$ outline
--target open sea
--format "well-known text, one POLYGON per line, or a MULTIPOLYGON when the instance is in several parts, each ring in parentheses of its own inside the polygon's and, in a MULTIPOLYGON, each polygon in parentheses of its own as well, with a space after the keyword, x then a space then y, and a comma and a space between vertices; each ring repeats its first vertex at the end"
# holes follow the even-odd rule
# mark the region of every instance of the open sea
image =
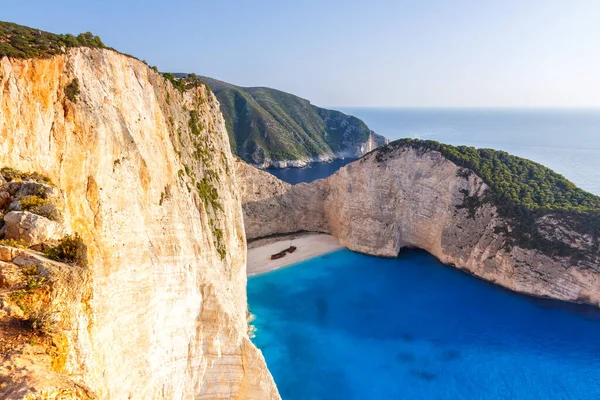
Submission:
MULTIPOLYGON (((428 254, 418 251, 403 251, 397 259, 378 258, 343 250, 248 279, 248 299, 251 312, 255 314, 256 336, 253 340, 263 352, 284 400, 492 399, 531 400, 546 399, 569 400, 600 399, 600 310, 517 295, 442 264, 428 254)), ((499 110, 369 109, 342 109, 361 118, 374 130, 392 140, 404 137, 431 139, 446 143, 498 149, 539 162, 562 174, 582 188, 600 196, 600 110, 499 110)), ((343 160, 328 164, 315 164, 308 168, 269 171, 292 184, 326 177, 350 160, 343 160)))
POLYGON ((256 336, 253 340, 262 351, 284 400, 498 399, 525 400, 555 399, 568 400, 600 399, 600 310, 535 299, 514 294, 440 263, 424 252, 404 251, 398 259, 379 258, 342 250, 248 279, 248 298, 251 312, 255 314, 256 336))
MULTIPOLYGON (((359 117, 374 131, 387 137, 391 140, 408 137, 434 140, 449 144, 491 148, 506 151, 512 154, 533 160, 547 166, 566 177, 584 190, 600 195, 600 109, 434 109, 380 108, 341 108, 340 111, 359 117)), ((351 160, 344 160, 329 164, 315 164, 309 168, 276 170, 268 170, 279 178, 291 183, 306 182, 326 177, 351 160)))

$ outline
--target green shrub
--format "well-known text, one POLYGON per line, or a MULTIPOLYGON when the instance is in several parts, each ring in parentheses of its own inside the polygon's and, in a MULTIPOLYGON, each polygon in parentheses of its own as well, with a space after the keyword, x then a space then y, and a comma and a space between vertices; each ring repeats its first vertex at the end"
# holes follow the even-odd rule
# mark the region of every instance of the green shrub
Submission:
POLYGON ((15 181, 32 180, 38 182, 53 185, 52 181, 47 177, 37 172, 33 172, 27 173, 8 167, 4 167, 0 169, 0 173, 5 180, 10 182, 15 181))
POLYGON ((65 96, 71 101, 75 103, 76 103, 78 96, 80 92, 79 82, 77 78, 74 78, 69 85, 66 86, 64 90, 65 96))
POLYGON ((25 196, 19 199, 21 210, 28 211, 33 213, 47 218, 53 221, 62 222, 62 217, 60 212, 54 203, 48 200, 35 195, 31 195, 29 196, 25 196))
POLYGON ((174 88, 182 92, 200 86, 205 85, 199 78, 196 74, 192 73, 185 75, 181 75, 178 77, 171 73, 166 72, 161 74, 165 79, 171 82, 174 88))
POLYGON ((25 286, 27 290, 34 290, 39 288, 46 282, 46 278, 42 276, 28 276, 25 282, 25 286))
POLYGON ((23 267, 21 270, 22 274, 26 276, 33 276, 38 275, 39 272, 38 265, 34 264, 34 265, 23 267))
POLYGON ((32 310, 28 313, 28 317, 24 322, 28 328, 32 330, 36 330, 47 333, 53 330, 55 314, 51 312, 49 307, 45 306, 38 310, 32 310))
POLYGON ((163 73, 162 76, 166 79, 171 82, 174 88, 182 92, 186 90, 186 88, 185 81, 181 79, 177 79, 173 74, 169 73, 163 73))
POLYGON ((197 110, 192 110, 190 111, 189 112, 190 118, 188 124, 193 135, 198 136, 200 135, 203 128, 203 124, 201 123, 199 119, 199 115, 197 110))
POLYGON ((219 228, 215 226, 213 221, 212 227, 211 225, 214 238, 214 242, 213 243, 221 260, 224 260, 227 252, 223 236, 223 231, 219 228))
POLYGON ((218 191, 212 184, 205 176, 202 180, 196 183, 196 187, 198 194, 206 208, 211 207, 215 213, 218 210, 222 211, 223 209, 219 201, 218 191))
POLYGON ((14 240, 16 239, 3 239, 1 240, 0 241, 0 245, 17 248, 24 248, 24 249, 28 248, 27 243, 22 239, 14 240))
POLYGON ((78 233, 73 234, 75 235, 68 235, 63 238, 58 245, 49 249, 44 252, 45 256, 54 260, 75 264, 81 266, 87 266, 88 261, 87 258, 87 247, 78 233))
POLYGON ((37 182, 44 183, 54 186, 53 182, 47 177, 35 171, 30 173, 25 174, 25 179, 32 180, 37 182))
POLYGON ((9 167, 3 167, 0 171, 1 174, 6 181, 19 181, 23 179, 23 175, 24 175, 22 172, 9 167))
POLYGON ((38 207, 46 203, 48 201, 47 200, 35 195, 28 195, 30 196, 25 196, 20 199, 19 200, 21 207, 22 210, 26 211, 30 211, 30 210, 38 207))

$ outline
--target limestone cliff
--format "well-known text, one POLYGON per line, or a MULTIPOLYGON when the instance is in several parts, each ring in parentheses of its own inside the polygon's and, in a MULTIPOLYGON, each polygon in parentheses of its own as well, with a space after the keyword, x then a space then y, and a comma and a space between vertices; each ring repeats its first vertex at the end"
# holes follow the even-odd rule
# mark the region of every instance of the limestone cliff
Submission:
POLYGON ((45 59, 0 59, 0 165, 47 174, 64 196, 64 225, 69 232, 79 232, 89 247, 89 270, 70 290, 81 294, 63 308, 69 311, 57 328, 66 336, 66 361, 59 371, 60 379, 44 373, 2 387, 2 398, 59 398, 65 380, 85 389, 86 396, 107 399, 268 399, 280 398, 262 356, 248 339, 246 313, 245 235, 240 201, 227 134, 216 98, 203 86, 182 92, 140 61, 111 50, 76 48, 45 59))
MULTIPOLYGON (((236 159, 235 164, 235 170, 237 178, 240 183, 240 189, 243 203, 256 202, 265 199, 282 195, 288 191, 293 185, 280 180, 273 175, 269 173, 256 168, 248 164, 240 159, 236 159)), ((254 229, 249 230, 253 231, 254 229)))
MULTIPOLYGON (((534 222, 547 238, 581 250, 588 255, 576 259, 514 244, 509 235, 514 226, 512 221, 501 216, 493 203, 483 201, 475 208, 465 207, 465 200, 484 198, 490 189, 476 174, 468 173, 437 151, 422 151, 409 147, 389 147, 377 150, 341 169, 329 178, 308 184, 298 184, 273 196, 268 193, 245 198, 243 202, 247 238, 251 239, 268 235, 306 230, 333 233, 349 249, 378 256, 395 257, 404 246, 424 249, 443 262, 515 291, 531 295, 592 304, 600 307, 600 265, 598 238, 578 232, 558 216, 550 214, 534 222)), ((247 170, 251 166, 244 166, 245 173, 239 175, 243 182, 244 176, 258 176, 247 170)))

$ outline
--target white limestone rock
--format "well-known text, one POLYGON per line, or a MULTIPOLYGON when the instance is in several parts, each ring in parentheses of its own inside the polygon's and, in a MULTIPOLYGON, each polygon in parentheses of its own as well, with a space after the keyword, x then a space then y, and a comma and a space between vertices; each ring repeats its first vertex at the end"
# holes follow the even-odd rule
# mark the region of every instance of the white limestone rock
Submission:
MULTIPOLYGON (((45 174, 64 193, 64 223, 66 231, 79 233, 88 247, 89 273, 75 284, 64 284, 64 294, 73 297, 61 303, 65 311, 61 321, 68 344, 68 359, 60 376, 102 399, 280 399, 261 353, 251 342, 247 334, 246 247, 240 199, 228 138, 219 106, 212 93, 203 86, 182 93, 144 63, 111 50, 80 48, 46 59, 0 59, 0 165, 45 174), (204 152, 194 152, 190 128, 191 110, 195 110, 202 125, 199 142, 204 152), (216 196, 216 212, 195 185, 207 176, 216 196), (64 89, 77 77, 80 89, 76 102, 65 99, 64 89), (69 292, 77 287, 81 295, 69 292)), ((35 381, 15 377, 14 391, 24 387, 43 394, 56 383, 41 372, 35 381)))
POLYGON ((23 240, 30 246, 41 244, 54 245, 66 234, 63 225, 44 217, 25 211, 11 211, 3 217, 6 225, 5 237, 8 239, 23 240))

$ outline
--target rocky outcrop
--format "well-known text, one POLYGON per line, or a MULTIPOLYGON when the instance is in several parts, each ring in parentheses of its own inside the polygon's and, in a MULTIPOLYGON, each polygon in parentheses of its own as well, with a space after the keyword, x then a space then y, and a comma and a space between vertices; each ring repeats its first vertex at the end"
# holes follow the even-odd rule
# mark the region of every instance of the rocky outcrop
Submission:
POLYGON ((462 169, 436 151, 421 151, 405 147, 396 147, 386 153, 378 150, 343 168, 327 179, 293 186, 283 193, 261 196, 256 195, 244 199, 244 211, 247 237, 252 238, 303 230, 325 232, 335 235, 343 245, 352 250, 379 256, 394 257, 405 247, 423 248, 443 262, 515 291, 527 294, 600 306, 600 262, 598 254, 598 239, 575 232, 558 218, 546 217, 536 221, 548 237, 584 250, 590 256, 577 260, 570 257, 551 256, 543 251, 516 245, 508 238, 512 222, 501 217, 492 203, 482 202, 475 209, 464 205, 467 195, 473 199, 482 198, 489 188, 477 175, 463 173, 462 169))
POLYGON ((288 191, 293 185, 280 180, 271 174, 256 168, 237 158, 235 164, 235 172, 238 179, 242 198, 244 203, 253 202, 275 197, 282 195, 288 191))
POLYGON ((0 355, 0 394, 3 399, 94 399, 93 393, 83 385, 72 380, 63 374, 68 355, 68 340, 66 332, 74 328, 71 316, 76 315, 86 303, 85 297, 89 296, 87 282, 90 270, 49 260, 37 253, 24 249, 0 245, 0 355))
POLYGON ((45 217, 28 212, 16 211, 12 211, 4 216, 5 226, 3 229, 5 238, 19 241, 22 240, 29 245, 32 246, 43 244, 52 245, 56 244, 65 234, 64 230, 62 225, 45 217))
POLYGON ((0 369, 4 383, 0 398, 20 398, 23 393, 41 393, 37 398, 58 398, 63 387, 70 390, 68 398, 135 399, 269 399, 280 398, 262 356, 248 339, 246 313, 245 237, 238 189, 225 126, 215 97, 203 86, 182 93, 144 63, 111 50, 77 48, 46 59, 0 59, 0 165, 27 171, 43 171, 59 189, 64 203, 63 219, 66 233, 78 232, 89 247, 89 268, 80 268, 82 278, 60 287, 62 295, 51 298, 63 312, 55 329, 64 335, 61 345, 64 361, 58 369, 38 358, 39 362, 25 362, 36 353, 24 351, 10 362, 48 372, 6 376, 8 369, 0 369))

